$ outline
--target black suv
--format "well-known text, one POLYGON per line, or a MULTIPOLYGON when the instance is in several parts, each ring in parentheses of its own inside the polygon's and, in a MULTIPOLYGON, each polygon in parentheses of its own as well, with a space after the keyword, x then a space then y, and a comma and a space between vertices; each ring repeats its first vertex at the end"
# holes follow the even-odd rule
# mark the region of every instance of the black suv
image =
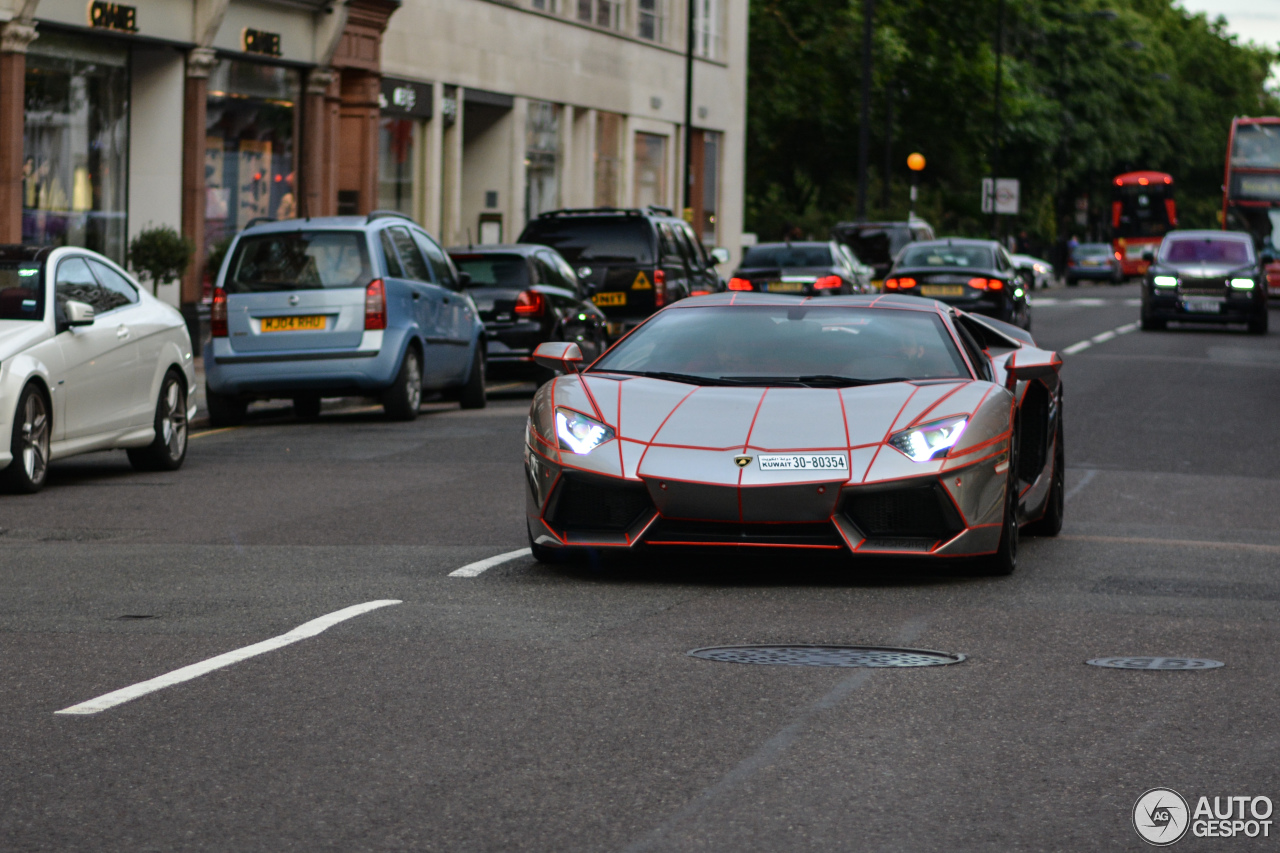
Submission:
POLYGON ((615 338, 665 305, 687 296, 723 291, 726 286, 714 266, 728 259, 720 248, 708 254, 688 224, 664 208, 650 207, 642 209, 599 208, 549 211, 527 224, 517 242, 546 245, 555 249, 573 266, 594 303, 607 315, 609 336, 615 338))
POLYGON ((831 229, 831 238, 850 247, 861 261, 872 266, 875 271, 873 284, 879 289, 880 284, 887 275, 900 251, 911 242, 935 240, 933 229, 922 219, 912 217, 909 221, 883 222, 852 222, 839 223, 831 229))

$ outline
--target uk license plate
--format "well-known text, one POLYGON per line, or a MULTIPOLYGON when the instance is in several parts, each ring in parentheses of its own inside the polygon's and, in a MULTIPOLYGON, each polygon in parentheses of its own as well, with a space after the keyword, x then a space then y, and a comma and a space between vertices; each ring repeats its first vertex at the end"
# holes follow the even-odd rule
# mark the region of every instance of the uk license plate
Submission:
POLYGON ((594 294, 591 298, 593 303, 598 306, 605 307, 613 307, 626 305, 627 296, 626 292, 620 291, 607 291, 594 294))
POLYGON ((922 296, 931 297, 954 297, 964 295, 965 289, 963 285, 922 285, 920 291, 922 296))
POLYGON ((777 281, 768 283, 768 292, 774 292, 793 293, 804 292, 806 285, 802 282, 790 282, 777 281))
POLYGON ((844 472, 848 470, 847 456, 843 454, 788 454, 762 455, 758 457, 758 463, 761 470, 768 471, 808 471, 812 470, 844 472))
POLYGON ((1197 313, 1214 314, 1221 313, 1222 303, 1222 299, 1215 297, 1206 297, 1202 298, 1188 297, 1183 300, 1184 309, 1189 313, 1197 313))
POLYGON ((265 317, 261 319, 261 332, 304 331, 321 331, 325 329, 326 319, 324 315, 310 315, 302 316, 265 317))

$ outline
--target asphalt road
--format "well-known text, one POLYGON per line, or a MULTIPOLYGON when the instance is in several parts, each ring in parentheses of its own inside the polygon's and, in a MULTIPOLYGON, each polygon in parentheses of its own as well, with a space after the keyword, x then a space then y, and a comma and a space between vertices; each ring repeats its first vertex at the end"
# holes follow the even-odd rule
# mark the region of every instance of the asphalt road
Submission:
MULTIPOLYGON (((134 474, 120 452, 57 463, 42 494, 0 500, 0 851, 347 850, 552 851, 1145 850, 1129 821, 1142 791, 1166 785, 1187 796, 1280 796, 1280 605, 1280 332, 1257 338, 1238 330, 1127 331, 1137 318, 1136 286, 1050 290, 1033 310, 1040 343, 1060 349, 1103 336, 1066 359, 1067 525, 1058 539, 1024 539, 1019 572, 1007 579, 977 579, 895 564, 863 566, 786 554, 747 561, 726 557, 547 568, 521 557, 469 578, 448 576, 459 566, 524 547, 520 445, 528 395, 509 391, 478 413, 430 403, 416 423, 395 425, 356 405, 306 425, 267 407, 240 429, 196 432, 185 469, 173 474, 134 474), (901 644, 968 654, 958 666, 889 670, 736 665, 688 658, 686 651, 709 645, 767 642, 901 644), (90 716, 56 715, 57 710, 275 636, 346 606, 398 600, 294 643, 90 716), (1199 672, 1141 672, 1090 668, 1084 661, 1106 655, 1182 655, 1223 660, 1224 668, 1199 672)), ((1187 835, 1178 850, 1277 849, 1280 839, 1197 839, 1187 835)))

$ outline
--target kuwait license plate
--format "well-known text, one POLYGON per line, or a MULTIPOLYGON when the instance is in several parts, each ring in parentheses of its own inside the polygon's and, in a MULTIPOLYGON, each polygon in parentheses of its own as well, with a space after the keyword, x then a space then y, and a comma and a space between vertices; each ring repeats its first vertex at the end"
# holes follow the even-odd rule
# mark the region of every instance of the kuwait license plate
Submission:
POLYGON ((1190 313, 1197 313, 1216 314, 1221 312, 1222 304, 1222 299, 1215 297, 1205 297, 1201 298, 1191 297, 1186 297, 1183 301, 1184 310, 1190 313))
POLYGON ((806 285, 802 282, 791 282, 776 281, 769 282, 767 288, 769 292, 778 292, 791 293, 804 292, 806 285))
POLYGON ((770 471, 783 471, 812 470, 844 472, 848 470, 847 456, 843 454, 805 454, 796 454, 762 455, 758 457, 758 463, 761 470, 770 471))
POLYGON ((952 297, 964 295, 965 289, 963 285, 923 285, 920 289, 921 296, 930 297, 939 297, 948 296, 952 297))
POLYGON ((597 306, 608 307, 622 306, 626 305, 627 296, 626 292, 618 291, 608 291, 594 294, 591 298, 592 302, 597 306))
POLYGON ((266 317, 261 319, 261 332, 302 331, 324 331, 326 324, 326 317, 321 315, 266 317))

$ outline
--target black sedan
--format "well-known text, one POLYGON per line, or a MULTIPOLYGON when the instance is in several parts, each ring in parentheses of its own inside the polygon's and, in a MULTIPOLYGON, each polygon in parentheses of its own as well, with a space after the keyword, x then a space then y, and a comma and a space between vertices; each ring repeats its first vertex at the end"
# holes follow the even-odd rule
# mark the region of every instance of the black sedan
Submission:
POLYGON ((593 361, 607 348, 606 317, 589 299, 571 266, 552 248, 529 244, 507 244, 449 248, 449 254, 457 268, 471 276, 467 291, 473 300, 486 329, 488 377, 495 378, 522 378, 546 381, 552 374, 532 361, 533 350, 544 341, 577 343, 588 363, 593 361))
POLYGON ((951 238, 909 244, 899 255, 884 284, 885 291, 932 298, 971 312, 990 316, 1030 330, 1030 309, 1026 292, 1014 263, 1003 246, 992 240, 951 238))
POLYGON ((728 289, 732 291, 753 291, 814 296, 861 293, 870 289, 871 268, 856 262, 849 250, 833 241, 820 242, 795 242, 758 244, 747 249, 740 265, 729 282, 728 289))
POLYGON ((1252 334, 1265 334, 1268 329, 1268 310, 1265 272, 1255 251, 1252 237, 1245 232, 1201 231, 1186 230, 1167 232, 1145 275, 1142 297, 1141 324, 1144 330, 1163 330, 1169 321, 1245 323, 1252 334))

